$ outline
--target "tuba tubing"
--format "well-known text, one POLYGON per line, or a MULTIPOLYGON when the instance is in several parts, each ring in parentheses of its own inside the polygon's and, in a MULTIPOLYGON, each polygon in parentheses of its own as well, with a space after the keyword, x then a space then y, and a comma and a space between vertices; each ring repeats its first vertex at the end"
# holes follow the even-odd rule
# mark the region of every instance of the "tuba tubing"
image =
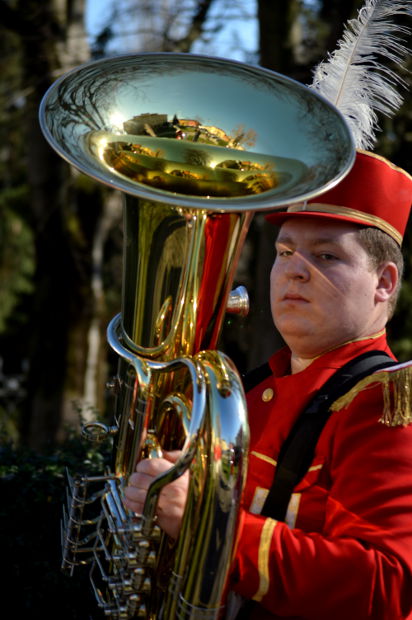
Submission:
POLYGON ((89 565, 92 590, 105 616, 117 620, 137 618, 218 620, 224 616, 229 573, 238 534, 238 515, 246 475, 249 436, 246 405, 241 379, 232 361, 217 348, 226 311, 245 314, 249 304, 244 289, 230 294, 241 250, 254 212, 278 209, 309 199, 333 187, 350 171, 355 155, 351 134, 341 114, 322 97, 289 78, 264 69, 222 59, 186 54, 161 53, 132 55, 107 59, 79 66, 56 81, 46 93, 40 107, 40 125, 48 142, 67 162, 99 182, 124 193, 124 239, 121 313, 108 324, 107 341, 119 359, 115 382, 116 402, 112 425, 88 422, 83 433, 91 439, 114 436, 113 467, 100 476, 69 475, 68 500, 62 527, 63 569, 72 574, 77 566, 89 565), (122 492, 139 459, 159 456, 170 449, 181 449, 181 458, 150 485, 142 515, 135 515, 123 507, 122 492), (189 492, 180 536, 174 542, 159 530, 155 517, 158 498, 163 487, 189 470, 189 492))

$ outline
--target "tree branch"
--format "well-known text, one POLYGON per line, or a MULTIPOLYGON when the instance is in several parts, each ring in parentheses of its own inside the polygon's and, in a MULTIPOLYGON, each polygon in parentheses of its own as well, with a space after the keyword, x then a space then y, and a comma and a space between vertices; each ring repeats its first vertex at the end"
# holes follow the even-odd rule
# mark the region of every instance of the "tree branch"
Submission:
POLYGON ((173 49, 173 51, 182 52, 189 52, 193 44, 202 34, 204 30, 204 25, 207 19, 208 13, 214 1, 215 0, 200 0, 197 11, 194 15, 190 26, 186 35, 180 39, 176 40, 169 40, 169 43, 173 49))

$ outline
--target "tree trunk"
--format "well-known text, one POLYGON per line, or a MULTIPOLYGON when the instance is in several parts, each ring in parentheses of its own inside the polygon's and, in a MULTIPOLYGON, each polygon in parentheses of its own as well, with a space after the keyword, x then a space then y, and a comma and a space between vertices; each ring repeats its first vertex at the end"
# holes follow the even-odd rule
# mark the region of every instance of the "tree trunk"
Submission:
POLYGON ((293 64, 290 40, 292 17, 294 13, 296 4, 296 0, 281 0, 274 2, 271 0, 258 0, 259 46, 259 64, 266 68, 289 75, 293 64))
MULTIPOLYGON (((87 257, 79 268, 79 257, 74 248, 71 228, 77 215, 74 205, 73 179, 68 165, 55 154, 42 136, 37 118, 40 101, 44 93, 56 77, 63 63, 66 67, 70 64, 67 54, 62 60, 60 56, 66 42, 71 40, 71 24, 76 24, 77 50, 79 50, 79 20, 82 16, 83 0, 75 2, 38 2, 34 0, 19 0, 16 9, 20 26, 23 73, 23 82, 27 92, 25 120, 25 138, 28 178, 31 194, 31 209, 33 225, 35 231, 36 265, 34 280, 35 292, 30 320, 29 369, 27 401, 22 424, 22 439, 34 448, 39 448, 53 441, 62 425, 63 404, 66 385, 66 370, 69 357, 69 340, 74 316, 76 321, 87 312, 87 306, 84 302, 84 292, 88 286, 88 277, 84 267, 87 257), (76 18, 70 23, 69 6, 77 9, 76 18), (62 16, 65 8, 66 21, 62 16)), ((76 55, 75 62, 86 59, 76 55)))

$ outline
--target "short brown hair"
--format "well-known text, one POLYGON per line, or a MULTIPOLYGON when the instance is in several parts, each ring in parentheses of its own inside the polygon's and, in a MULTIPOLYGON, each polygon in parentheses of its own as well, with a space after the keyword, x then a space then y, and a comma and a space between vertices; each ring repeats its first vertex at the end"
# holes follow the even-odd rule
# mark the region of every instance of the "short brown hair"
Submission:
POLYGON ((397 242, 387 234, 379 229, 372 227, 360 227, 358 233, 358 240, 360 244, 365 250, 370 258, 372 268, 376 270, 384 263, 388 261, 395 263, 398 270, 399 277, 396 289, 389 302, 389 319, 393 316, 399 295, 400 291, 404 268, 404 261, 401 249, 397 242))

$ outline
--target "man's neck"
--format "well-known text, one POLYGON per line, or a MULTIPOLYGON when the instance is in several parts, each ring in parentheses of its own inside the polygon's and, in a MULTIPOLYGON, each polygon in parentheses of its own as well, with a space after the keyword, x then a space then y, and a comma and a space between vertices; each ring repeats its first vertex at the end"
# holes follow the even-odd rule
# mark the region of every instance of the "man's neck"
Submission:
POLYGON ((368 336, 363 336, 357 339, 346 342, 341 343, 333 347, 328 349, 321 353, 312 357, 303 357, 296 353, 291 352, 291 374, 295 374, 304 370, 316 359, 322 355, 329 352, 348 344, 368 339, 376 339, 380 337, 387 331, 383 329, 375 333, 368 336))
POLYGON ((315 358, 304 358, 297 356, 295 356, 292 352, 291 361, 291 374, 295 374, 304 370, 310 365, 315 358))

